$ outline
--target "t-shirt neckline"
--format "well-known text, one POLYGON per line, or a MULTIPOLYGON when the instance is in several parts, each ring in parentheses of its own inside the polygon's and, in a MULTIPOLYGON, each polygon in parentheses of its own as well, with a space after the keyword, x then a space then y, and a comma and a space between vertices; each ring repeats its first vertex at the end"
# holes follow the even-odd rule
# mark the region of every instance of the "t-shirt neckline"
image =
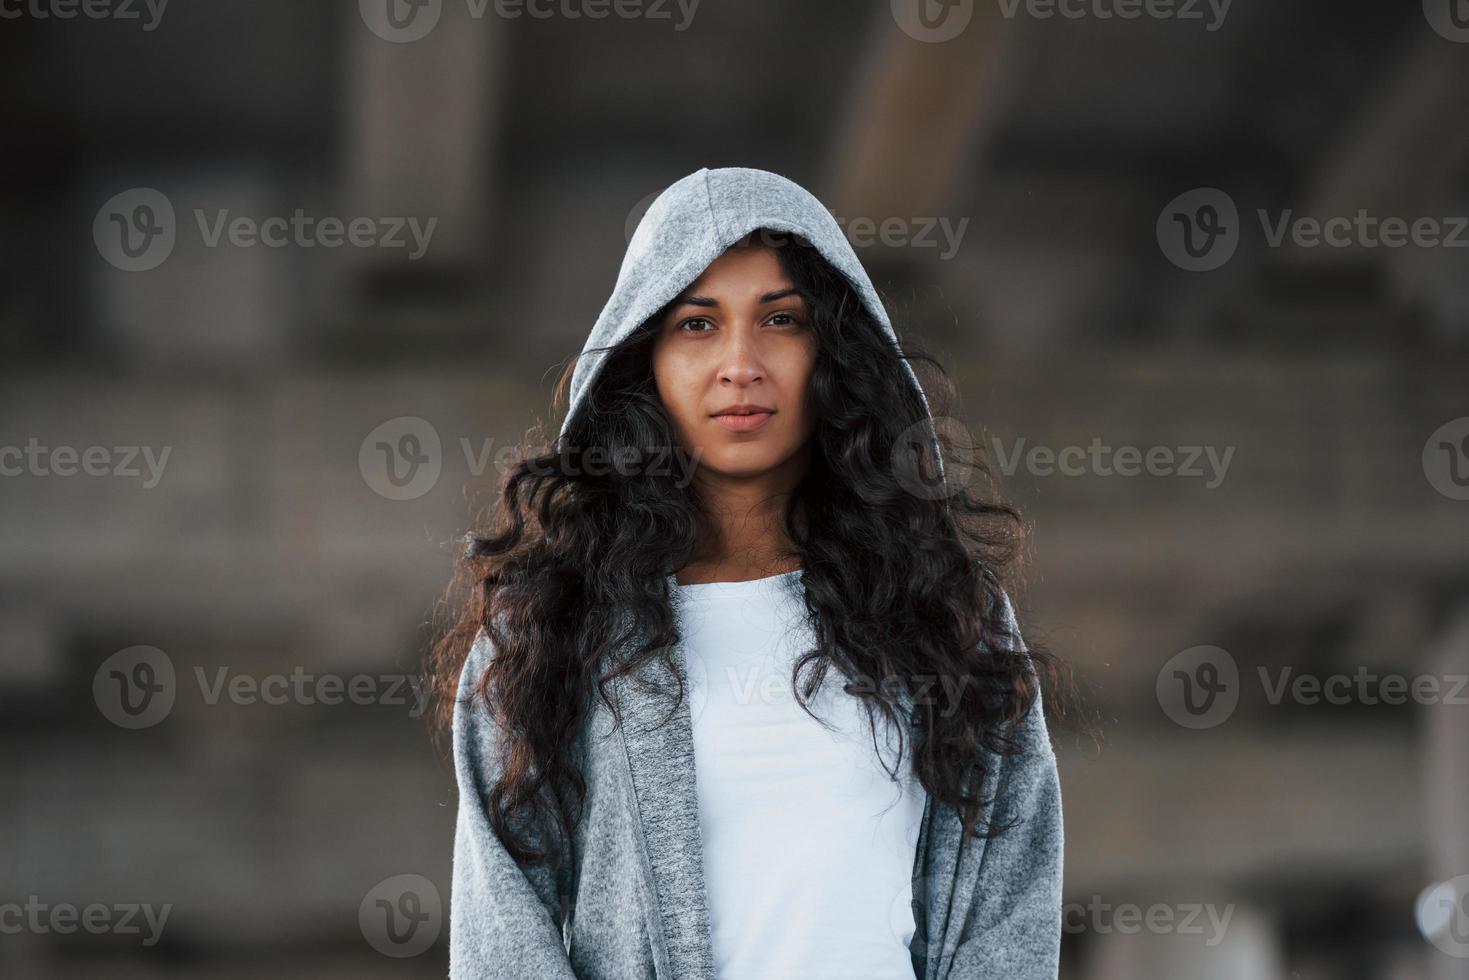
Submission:
POLYGON ((776 586, 784 585, 786 581, 798 579, 803 570, 799 568, 790 571, 754 579, 738 581, 722 581, 695 583, 680 585, 673 574, 668 575, 670 586, 685 595, 700 595, 757 592, 776 586))

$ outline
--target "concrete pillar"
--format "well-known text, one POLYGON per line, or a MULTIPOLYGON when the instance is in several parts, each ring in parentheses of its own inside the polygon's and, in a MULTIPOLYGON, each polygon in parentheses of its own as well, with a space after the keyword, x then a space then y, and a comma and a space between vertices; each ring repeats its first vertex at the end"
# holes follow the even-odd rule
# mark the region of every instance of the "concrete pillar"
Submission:
MULTIPOLYGON (((1429 886, 1439 885, 1419 899, 1418 926, 1430 943, 1427 976, 1432 980, 1469 980, 1469 708, 1461 704, 1439 703, 1420 708, 1426 761, 1423 768, 1429 886)), ((1428 670, 1440 678, 1469 675, 1469 603, 1458 608, 1445 632, 1431 652, 1428 670)), ((1445 696, 1455 696, 1453 681, 1442 686, 1445 696)), ((1467 692, 1457 691, 1458 700, 1464 698, 1467 692)))
MULTIPOLYGON (((421 268, 459 264, 477 253, 490 226, 492 125, 499 98, 504 24, 490 5, 476 18, 470 5, 442 4, 442 14, 427 33, 397 42, 386 40, 351 12, 347 120, 343 160, 354 214, 438 220, 428 251, 411 265, 421 268)), ((407 266, 404 251, 379 250, 360 259, 374 268, 407 266)))

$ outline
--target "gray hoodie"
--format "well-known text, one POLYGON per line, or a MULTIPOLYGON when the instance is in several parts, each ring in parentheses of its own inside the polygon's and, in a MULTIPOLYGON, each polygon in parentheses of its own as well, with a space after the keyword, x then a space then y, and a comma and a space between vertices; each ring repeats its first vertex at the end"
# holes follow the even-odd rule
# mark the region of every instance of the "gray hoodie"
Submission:
MULTIPOLYGON (((483 631, 465 663, 454 717, 453 744, 459 794, 450 915, 450 977, 553 980, 715 980, 699 833, 691 719, 686 695, 673 710, 678 686, 657 675, 658 661, 611 685, 625 724, 617 729, 606 706, 596 697, 577 747, 588 793, 563 872, 555 875, 545 866, 520 866, 509 857, 490 825, 484 801, 498 776, 498 733, 483 703, 468 697, 494 651, 483 631)), ((1038 699, 1017 733, 1022 753, 988 760, 985 796, 995 798, 986 817, 1013 826, 995 839, 965 839, 957 811, 928 798, 911 878, 916 929, 910 947, 916 980, 1055 980, 1061 929, 1062 815, 1055 761, 1038 699)), ((799 233, 851 281, 869 311, 896 344, 889 319, 868 277, 834 218, 815 197, 788 179, 758 169, 701 169, 670 186, 651 205, 630 242, 614 291, 592 331, 573 376, 564 434, 603 362, 592 349, 614 345, 687 287, 730 245, 761 226, 799 233)), ((1018 637, 1014 613, 1007 597, 1003 612, 1018 637)))

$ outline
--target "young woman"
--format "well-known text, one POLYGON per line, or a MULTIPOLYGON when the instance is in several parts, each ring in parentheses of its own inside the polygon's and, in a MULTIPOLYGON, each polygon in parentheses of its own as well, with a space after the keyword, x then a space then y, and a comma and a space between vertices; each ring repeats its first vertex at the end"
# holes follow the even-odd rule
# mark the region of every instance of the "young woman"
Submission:
POLYGON ((739 168, 699 171, 673 184, 654 202, 633 236, 614 290, 571 374, 569 403, 558 441, 531 453, 506 474, 493 528, 471 535, 463 572, 469 595, 431 657, 460 787, 450 918, 450 976, 600 980, 949 980, 1054 980, 1061 928, 1062 819, 1055 763, 1039 701, 1045 656, 1025 650, 1001 581, 1017 545, 1017 514, 956 479, 924 394, 870 281, 831 214, 808 192, 774 173, 739 168))

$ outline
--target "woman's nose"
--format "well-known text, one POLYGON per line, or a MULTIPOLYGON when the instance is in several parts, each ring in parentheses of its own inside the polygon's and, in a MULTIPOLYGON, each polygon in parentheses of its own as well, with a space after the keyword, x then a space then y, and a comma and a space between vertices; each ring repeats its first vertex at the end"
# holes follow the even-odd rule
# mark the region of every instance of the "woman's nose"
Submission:
POLYGON ((750 384, 762 379, 764 372, 754 340, 753 331, 742 329, 734 329, 729 332, 728 339, 721 352, 720 379, 735 384, 750 384))

